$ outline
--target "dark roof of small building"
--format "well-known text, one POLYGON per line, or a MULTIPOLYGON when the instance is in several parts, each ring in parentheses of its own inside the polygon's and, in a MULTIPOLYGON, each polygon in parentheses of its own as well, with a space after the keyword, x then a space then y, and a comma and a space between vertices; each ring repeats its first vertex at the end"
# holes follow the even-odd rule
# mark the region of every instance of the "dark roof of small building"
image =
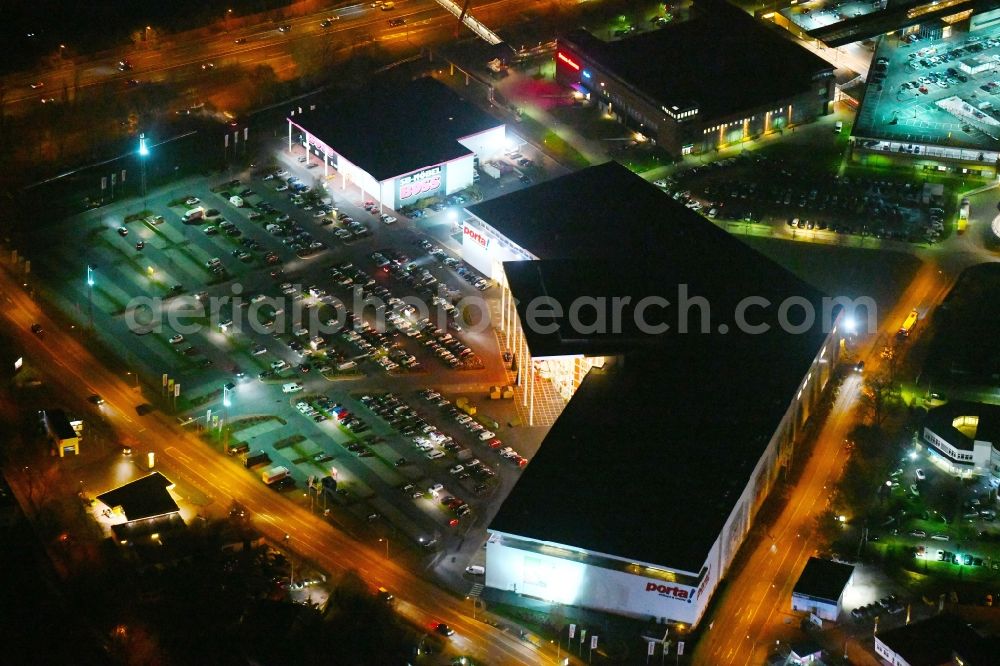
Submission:
POLYGON ((822 646, 810 639, 801 639, 790 644, 790 648, 791 654, 800 659, 818 654, 823 650, 822 646))
POLYGON ((45 411, 45 418, 53 434, 57 437, 63 440, 73 439, 78 436, 65 413, 62 409, 51 409, 45 411))
POLYGON ((503 122, 491 116, 458 95, 444 84, 430 77, 424 77, 402 84, 392 85, 384 81, 377 81, 360 93, 347 97, 340 97, 315 109, 289 118, 355 165, 363 169, 379 182, 468 155, 472 152, 457 140, 500 126, 503 122))
POLYGON ((790 296, 804 297, 820 312, 821 293, 614 162, 565 176, 470 208, 472 213, 542 260, 503 264, 523 322, 530 299, 543 293, 567 307, 577 297, 660 295, 677 304, 680 285, 709 302, 710 330, 700 334, 700 309, 692 307, 690 334, 678 333, 678 311, 664 308, 671 330, 659 336, 626 324, 619 335, 577 333, 565 322, 551 335, 525 330, 532 356, 613 355, 624 359, 602 370, 591 370, 549 432, 540 449, 489 526, 500 532, 581 548, 655 565, 665 565, 697 574, 827 335, 819 324, 800 335, 783 332, 773 319, 778 303, 790 296), (775 305, 757 321, 768 322, 772 330, 759 336, 739 332, 730 318, 742 297, 763 296, 775 305), (730 333, 718 333, 719 323, 730 325, 730 333), (655 515, 656 529, 650 529, 650 516, 655 515))
POLYGON ((924 420, 924 425, 957 449, 971 452, 974 447, 974 440, 953 425, 956 418, 964 416, 978 416, 978 423, 975 428, 975 440, 987 441, 1000 447, 1000 405, 959 401, 953 401, 929 410, 924 420))
POLYGON ((803 571, 793 589, 793 594, 802 595, 835 603, 839 600, 854 571, 854 566, 815 557, 810 557, 803 571))
POLYGON ((104 493, 97 496, 98 500, 110 508, 121 507, 126 519, 130 522, 167 514, 179 511, 179 508, 167 489, 173 482, 159 472, 155 472, 146 476, 104 493))
POLYGON ((809 90, 817 76, 832 74, 833 66, 772 28, 759 22, 745 12, 724 3, 714 3, 696 18, 608 43, 581 29, 575 30, 560 39, 576 51, 635 88, 658 105, 683 109, 696 104, 703 122, 778 102, 809 90))
POLYGON ((925 620, 878 633, 876 639, 905 660, 911 666, 936 666, 953 663, 954 657, 958 656, 966 666, 985 666, 995 664, 1000 642, 993 638, 984 638, 962 619, 949 613, 944 613, 925 620))

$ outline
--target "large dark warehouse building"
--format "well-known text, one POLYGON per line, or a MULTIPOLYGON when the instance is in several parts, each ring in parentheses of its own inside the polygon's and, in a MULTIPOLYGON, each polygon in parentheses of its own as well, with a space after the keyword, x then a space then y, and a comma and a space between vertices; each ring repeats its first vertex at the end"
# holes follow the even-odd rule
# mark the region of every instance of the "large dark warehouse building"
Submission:
POLYGON ((672 155, 699 153, 810 121, 830 112, 835 88, 832 65, 724 1, 696 0, 696 17, 666 28, 608 43, 581 29, 559 38, 556 56, 556 79, 596 100, 603 109, 634 130, 655 141, 672 155))

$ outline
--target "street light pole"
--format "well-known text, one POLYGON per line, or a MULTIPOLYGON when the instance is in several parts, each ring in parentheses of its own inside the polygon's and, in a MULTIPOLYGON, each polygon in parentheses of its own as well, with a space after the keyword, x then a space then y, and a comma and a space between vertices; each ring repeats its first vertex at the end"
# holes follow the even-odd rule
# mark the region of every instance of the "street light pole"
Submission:
POLYGON ((92 331, 94 326, 93 315, 93 303, 92 301, 93 287, 95 283, 94 276, 94 269, 92 265, 88 264, 87 269, 88 302, 89 327, 92 331))
POLYGON ((145 209, 146 203, 146 181, 145 162, 146 158, 149 154, 149 150, 146 141, 144 133, 140 133, 138 155, 139 153, 140 167, 141 190, 143 201, 143 209, 145 209))

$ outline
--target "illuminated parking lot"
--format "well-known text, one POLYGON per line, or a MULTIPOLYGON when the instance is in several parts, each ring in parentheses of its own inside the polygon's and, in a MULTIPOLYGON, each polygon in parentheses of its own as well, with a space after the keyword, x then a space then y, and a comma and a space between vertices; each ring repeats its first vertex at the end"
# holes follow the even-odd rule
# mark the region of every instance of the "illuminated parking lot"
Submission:
POLYGON ((873 151, 981 163, 993 166, 1000 154, 1000 30, 982 30, 972 34, 963 32, 945 39, 902 42, 894 38, 883 38, 873 60, 865 96, 858 113, 853 133, 858 148, 873 151))
POLYGON ((815 0, 807 3, 793 4, 780 10, 782 15, 805 31, 810 31, 878 11, 884 8, 884 3, 875 3, 851 0, 847 1, 837 1, 815 0))

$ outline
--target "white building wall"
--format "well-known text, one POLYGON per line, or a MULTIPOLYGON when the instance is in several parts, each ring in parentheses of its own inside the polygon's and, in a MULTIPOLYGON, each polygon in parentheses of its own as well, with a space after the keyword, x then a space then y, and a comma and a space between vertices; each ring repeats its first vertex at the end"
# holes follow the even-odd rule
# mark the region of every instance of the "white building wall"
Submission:
POLYGON ((516 245, 477 218, 473 217, 463 222, 462 258, 486 277, 504 283, 502 263, 506 261, 536 260, 538 258, 516 245))
POLYGON ((474 162, 472 154, 447 163, 446 176, 446 194, 451 194, 473 185, 474 162))
MULTIPOLYGON (((487 544, 485 584, 489 587, 518 593, 548 601, 606 611, 621 615, 642 618, 656 617, 693 625, 700 619, 714 590, 714 582, 708 581, 707 588, 700 591, 695 587, 592 565, 561 557, 511 547, 503 544, 499 533, 493 533, 487 544)), ((552 546, 553 550, 566 550, 566 548, 552 546)))
POLYGON ((481 162, 492 159, 500 154, 504 151, 506 144, 506 136, 505 125, 501 125, 495 128, 459 139, 459 143, 475 153, 481 162))
POLYGON ((390 207, 394 206, 395 188, 395 178, 380 182, 380 193, 378 200, 385 206, 390 207))
POLYGON ((812 613, 824 620, 829 621, 836 622, 839 616, 840 607, 837 605, 799 595, 792 594, 792 609, 796 611, 812 613))

